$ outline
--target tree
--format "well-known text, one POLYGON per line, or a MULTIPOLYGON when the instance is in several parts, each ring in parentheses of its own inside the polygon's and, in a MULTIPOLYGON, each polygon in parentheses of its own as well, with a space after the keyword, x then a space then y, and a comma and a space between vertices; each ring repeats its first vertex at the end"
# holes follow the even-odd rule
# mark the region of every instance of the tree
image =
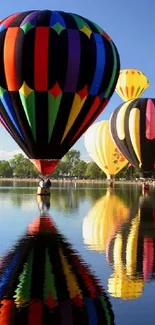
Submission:
POLYGON ((71 150, 65 155, 63 160, 68 164, 70 171, 75 165, 76 164, 80 161, 80 151, 78 151, 74 149, 71 150))
POLYGON ((13 173, 13 171, 11 167, 9 162, 4 160, 0 161, 0 176, 5 177, 12 177, 13 173))
POLYGON ((53 172, 52 171, 51 177, 57 178, 62 175, 63 176, 69 173, 70 169, 70 167, 68 163, 64 161, 60 161, 59 163, 53 172))
POLYGON ((139 178, 139 170, 137 169, 133 166, 130 166, 130 168, 128 164, 116 175, 116 179, 122 178, 129 179, 135 178, 139 178))
POLYGON ((128 178, 129 174, 129 169, 127 164, 124 168, 119 171, 120 172, 115 175, 115 179, 126 178, 128 178))
POLYGON ((60 175, 68 175, 70 171, 70 165, 65 161, 61 161, 59 165, 60 175))
POLYGON ((37 170, 29 160, 30 159, 25 158, 22 154, 18 154, 14 156, 13 159, 10 160, 10 164, 13 170, 14 175, 18 177, 34 177, 38 176, 38 172, 37 170))
POLYGON ((81 160, 79 161, 73 166, 72 171, 72 175, 73 175, 79 178, 80 179, 84 178, 85 177, 85 173, 87 168, 87 163, 85 161, 81 160))
POLYGON ((50 174, 51 178, 53 178, 57 179, 59 177, 60 173, 59 164, 61 163, 59 163, 51 174, 51 176, 50 174))
POLYGON ((102 171, 94 162, 91 162, 87 164, 87 168, 86 171, 85 176, 90 179, 99 179, 105 177, 102 171))

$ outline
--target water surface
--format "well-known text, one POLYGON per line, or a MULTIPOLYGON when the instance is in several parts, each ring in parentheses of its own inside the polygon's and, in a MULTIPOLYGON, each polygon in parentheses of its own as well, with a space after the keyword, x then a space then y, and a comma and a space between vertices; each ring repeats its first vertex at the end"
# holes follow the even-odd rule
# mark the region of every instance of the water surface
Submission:
POLYGON ((77 250, 85 261, 95 273, 108 295, 115 318, 115 325, 122 325, 127 324, 138 325, 136 323, 152 325, 155 321, 154 299, 155 291, 155 202, 155 194, 153 186, 149 194, 142 194, 141 187, 135 184, 131 185, 115 185, 114 189, 110 191, 104 184, 52 183, 52 187, 50 201, 45 198, 43 203, 41 198, 36 196, 36 183, 22 182, 0 182, 0 256, 5 255, 19 238, 24 234, 28 226, 36 217, 40 215, 40 210, 46 207, 48 212, 60 231, 67 239, 73 248, 77 250))

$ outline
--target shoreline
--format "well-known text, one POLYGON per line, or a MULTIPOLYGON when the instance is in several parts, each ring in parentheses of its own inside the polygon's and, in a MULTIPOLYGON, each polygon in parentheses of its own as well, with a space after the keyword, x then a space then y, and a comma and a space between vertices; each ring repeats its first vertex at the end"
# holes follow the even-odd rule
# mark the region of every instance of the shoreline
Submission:
MULTIPOLYGON (((54 183, 78 183, 93 184, 91 183, 98 184, 108 184, 107 180, 82 180, 78 179, 74 180, 68 179, 51 179, 51 182, 54 183)), ((12 182, 32 182, 37 183, 41 180, 38 178, 34 179, 28 178, 0 178, 0 183, 1 181, 12 182)), ((125 184, 138 185, 142 185, 143 183, 143 181, 137 180, 139 181, 124 180, 120 181, 116 180, 118 181, 114 181, 114 184, 125 184)), ((150 185, 154 185, 154 183, 153 182, 149 182, 150 185)))

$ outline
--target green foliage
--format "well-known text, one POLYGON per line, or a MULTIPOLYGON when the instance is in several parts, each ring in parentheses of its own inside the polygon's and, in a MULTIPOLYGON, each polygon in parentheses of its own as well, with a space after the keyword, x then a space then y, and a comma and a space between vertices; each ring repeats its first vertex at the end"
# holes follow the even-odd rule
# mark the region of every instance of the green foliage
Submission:
POLYGON ((78 151, 74 149, 73 149, 69 151, 68 151, 66 155, 64 156, 63 161, 67 163, 69 167, 69 169, 72 169, 75 165, 76 164, 80 161, 80 151, 78 151))
POLYGON ((79 179, 85 178, 85 175, 87 167, 87 163, 85 161, 81 160, 79 161, 73 166, 72 170, 72 174, 79 179))
POLYGON ((13 172, 14 176, 19 177, 36 177, 38 176, 38 172, 36 168, 34 166, 29 160, 28 158, 25 158, 22 154, 18 154, 14 156, 13 159, 10 160, 10 164, 13 170, 13 172))
POLYGON ((62 175, 68 175, 68 174, 70 171, 70 164, 65 161, 61 161, 59 164, 59 168, 60 174, 59 172, 60 177, 62 175))
POLYGON ((128 167, 128 163, 116 176, 117 179, 122 178, 128 179, 128 180, 132 179, 139 178, 139 170, 135 168, 132 166, 128 167))
POLYGON ((91 162, 87 164, 87 166, 85 176, 90 179, 100 179, 104 177, 104 173, 102 171, 94 162, 91 162))
POLYGON ((70 164, 69 164, 65 161, 61 160, 63 161, 60 161, 58 165, 54 171, 53 171, 51 175, 54 179, 54 177, 57 178, 62 176, 60 175, 68 175, 68 174, 70 171, 70 164))
MULTIPOLYGON (((51 175, 51 177, 56 179, 61 178, 68 176, 68 177, 72 176, 81 179, 87 178, 88 179, 106 179, 106 176, 102 170, 93 162, 87 163, 80 159, 80 151, 73 149, 68 152, 60 162, 51 175)), ((39 174, 35 166, 30 162, 28 158, 25 157, 21 154, 17 154, 9 161, 4 160, 0 161, 0 177, 11 177, 13 176, 23 178, 33 178, 38 177, 39 174)), ((117 179, 123 178, 128 179, 132 179, 139 178, 139 171, 132 166, 129 168, 127 164, 115 177, 117 179)))
POLYGON ((1 161, 0 162, 0 176, 3 177, 12 177, 13 173, 13 170, 9 162, 4 160, 3 160, 1 161))

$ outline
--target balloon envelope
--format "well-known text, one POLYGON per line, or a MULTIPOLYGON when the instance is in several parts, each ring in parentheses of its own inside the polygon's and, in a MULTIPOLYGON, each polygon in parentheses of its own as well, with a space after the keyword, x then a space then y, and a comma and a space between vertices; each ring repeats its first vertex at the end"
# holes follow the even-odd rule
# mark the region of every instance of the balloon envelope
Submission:
POLYGON ((149 173, 153 172, 154 168, 155 156, 155 99, 143 98, 130 101, 119 106, 112 114, 110 121, 110 128, 112 136, 115 142, 119 149, 122 153, 129 161, 134 167, 139 168, 145 173, 149 173))
POLYGON ((107 176, 108 178, 112 175, 116 175, 127 163, 127 161, 120 152, 114 142, 111 136, 109 129, 109 121, 102 121, 94 124, 86 131, 85 136, 85 145, 88 152, 90 156, 94 161, 104 172, 107 176))
POLYGON ((121 69, 119 76, 115 91, 116 91, 119 96, 124 100, 122 101, 127 101, 133 99, 135 99, 141 96, 146 89, 150 86, 149 82, 146 76, 140 71, 136 69, 123 69, 122 71, 121 69))
POLYGON ((99 26, 80 16, 73 14, 55 11, 41 11, 37 10, 14 14, 4 19, 0 25, 0 52, 1 56, 0 65, 0 119, 6 123, 9 132, 26 154, 42 173, 51 172, 58 162, 73 145, 98 116, 107 104, 115 88, 119 71, 119 58, 116 47, 110 38, 99 26))

